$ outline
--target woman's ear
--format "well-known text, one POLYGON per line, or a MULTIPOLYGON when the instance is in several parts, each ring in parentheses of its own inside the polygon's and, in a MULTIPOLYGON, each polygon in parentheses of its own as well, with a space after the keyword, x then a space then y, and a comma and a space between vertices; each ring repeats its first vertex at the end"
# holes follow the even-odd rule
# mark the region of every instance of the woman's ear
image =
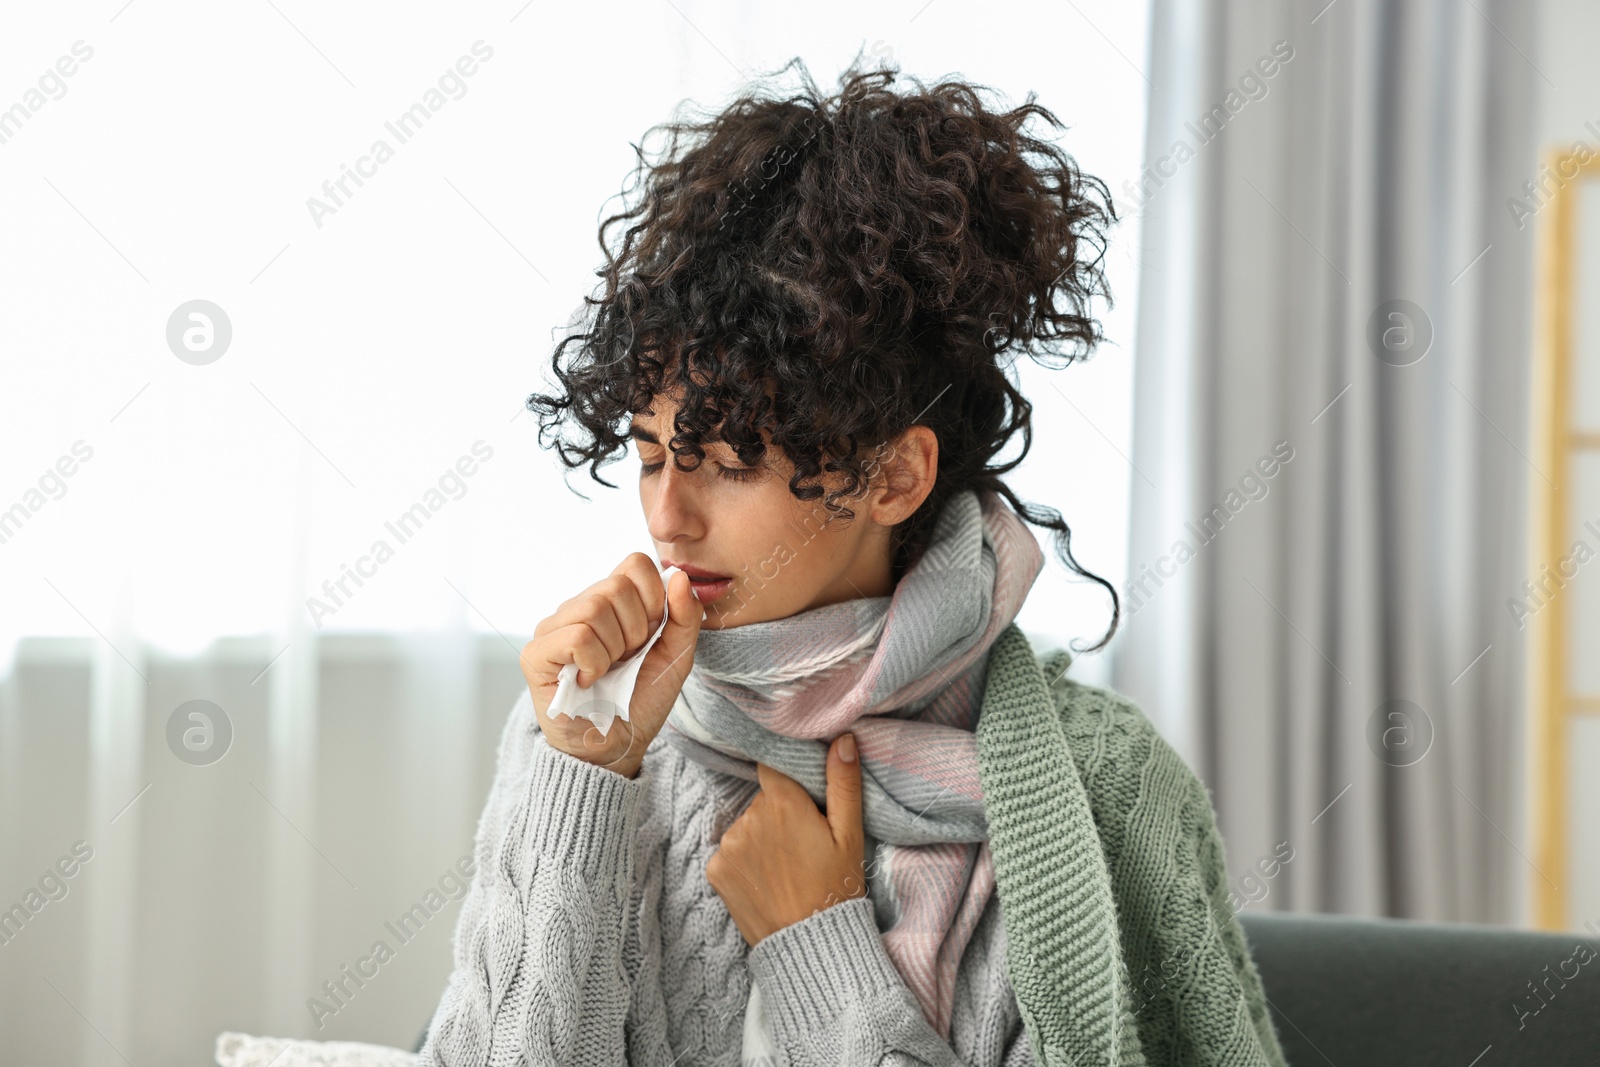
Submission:
POLYGON ((882 483, 871 506, 871 515, 874 521, 885 526, 897 525, 913 515, 932 490, 936 480, 938 463, 938 440, 931 428, 921 424, 910 427, 885 447, 874 461, 882 474, 882 483))

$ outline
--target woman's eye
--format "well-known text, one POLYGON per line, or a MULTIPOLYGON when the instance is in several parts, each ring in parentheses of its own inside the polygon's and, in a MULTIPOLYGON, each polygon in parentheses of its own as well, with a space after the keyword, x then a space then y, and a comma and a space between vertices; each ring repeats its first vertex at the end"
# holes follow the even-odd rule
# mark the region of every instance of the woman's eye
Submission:
MULTIPOLYGON (((713 464, 718 468, 719 477, 738 482, 745 482, 753 480, 759 476, 762 468, 733 468, 718 464, 713 464)), ((665 460, 652 463, 641 462, 640 472, 642 477, 657 474, 665 465, 665 460)))

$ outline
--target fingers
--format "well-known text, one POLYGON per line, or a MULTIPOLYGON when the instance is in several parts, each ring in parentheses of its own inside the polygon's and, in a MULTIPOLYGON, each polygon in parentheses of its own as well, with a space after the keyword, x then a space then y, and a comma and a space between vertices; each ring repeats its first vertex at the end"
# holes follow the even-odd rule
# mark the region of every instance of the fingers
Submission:
POLYGON ((579 667, 578 686, 586 689, 615 662, 642 648, 661 618, 663 585, 648 555, 636 551, 625 558, 613 573, 567 601, 535 628, 535 640, 526 651, 524 668, 552 677, 568 662, 579 667))
POLYGON ((575 622, 552 631, 526 645, 522 657, 524 671, 530 682, 554 680, 567 663, 576 665, 579 672, 577 681, 580 688, 586 688, 608 669, 613 660, 610 650, 588 622, 575 622))
POLYGON ((568 626, 586 626, 595 640, 591 643, 604 654, 597 672, 590 661, 574 660, 582 670, 579 677, 580 686, 587 686, 614 661, 622 658, 630 642, 631 616, 641 613, 641 606, 627 604, 634 596, 631 584, 615 579, 609 579, 573 599, 565 621, 568 626))
POLYGON ((846 732, 835 739, 830 746, 826 764, 827 784, 827 817, 836 845, 852 847, 854 855, 859 855, 863 842, 862 790, 861 765, 853 733, 846 732))
POLYGON ((697 636, 706 615, 706 610, 692 591, 693 584, 686 573, 679 572, 672 575, 667 587, 667 596, 670 609, 668 623, 662 639, 675 649, 681 648, 693 642, 697 636))
POLYGON ((819 815, 823 814, 808 790, 800 782, 771 766, 757 761, 758 781, 762 790, 757 794, 756 801, 764 796, 775 802, 798 804, 803 802, 810 811, 819 815))
POLYGON ((563 606, 561 622, 585 621, 591 623, 616 661, 642 646, 660 618, 660 581, 656 578, 653 591, 647 579, 642 579, 638 572, 638 561, 643 560, 650 571, 648 557, 636 552, 632 554, 612 573, 563 606))
POLYGON ((641 687, 652 687, 661 684, 679 687, 693 666, 693 651, 697 645, 706 610, 692 591, 692 584, 687 575, 680 572, 671 575, 666 584, 666 595, 668 603, 668 620, 659 640, 642 667, 641 687))
POLYGON ((634 552, 625 558, 612 573, 613 578, 624 579, 631 585, 641 611, 641 632, 637 640, 629 645, 630 650, 641 646, 661 621, 666 590, 655 562, 644 552, 634 552))
POLYGON ((544 713, 558 690, 561 671, 569 663, 576 667, 578 689, 588 689, 617 662, 640 652, 659 627, 663 634, 643 662, 629 706, 629 720, 641 748, 648 745, 665 720, 691 666, 705 610, 693 592, 688 576, 675 574, 666 583, 651 556, 638 551, 627 555, 611 574, 561 605, 555 613, 541 621, 519 659, 533 696, 536 712, 544 713), (670 616, 662 628, 664 610, 670 616))
POLYGON ((698 631, 707 613, 705 608, 693 592, 693 584, 687 573, 680 571, 672 575, 672 579, 667 587, 670 609, 669 614, 668 633, 676 628, 680 633, 698 631))
POLYGON ((756 765, 757 769, 759 786, 762 791, 770 793, 783 790, 777 779, 792 783, 792 779, 770 766, 758 761, 756 765))

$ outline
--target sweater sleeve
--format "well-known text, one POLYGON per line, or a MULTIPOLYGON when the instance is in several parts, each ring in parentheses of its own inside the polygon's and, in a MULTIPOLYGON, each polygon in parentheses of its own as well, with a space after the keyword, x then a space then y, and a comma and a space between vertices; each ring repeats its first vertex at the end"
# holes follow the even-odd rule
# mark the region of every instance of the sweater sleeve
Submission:
MULTIPOLYGON (((951 1046, 931 1026, 888 955, 875 921, 870 898, 856 897, 832 905, 765 937, 750 949, 747 961, 752 980, 761 992, 774 1040, 795 1067, 995 1067, 991 1065, 964 1065, 951 1046)), ((1007 1038, 1002 1067, 1034 1067, 1030 1047, 1019 1019, 1007 1038)))
POLYGON ((502 737, 494 784, 476 833, 477 875, 458 916, 452 973, 420 1053, 418 1066, 437 1067, 512 1062, 540 1065, 570 1064, 625 1065, 624 1029, 630 985, 623 971, 621 946, 630 908, 636 833, 648 761, 634 780, 551 747, 538 729, 526 694, 516 705, 502 737))

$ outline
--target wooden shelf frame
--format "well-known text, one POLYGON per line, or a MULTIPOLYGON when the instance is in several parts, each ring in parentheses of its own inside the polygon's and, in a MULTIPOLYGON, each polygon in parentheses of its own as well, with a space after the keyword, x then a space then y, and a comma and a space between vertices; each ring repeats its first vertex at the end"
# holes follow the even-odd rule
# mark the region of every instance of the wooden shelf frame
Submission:
MULTIPOLYGON (((1573 415, 1574 317, 1578 309, 1574 287, 1580 196, 1585 182, 1600 180, 1600 153, 1556 149, 1546 154, 1548 168, 1558 179, 1556 189, 1544 211, 1535 297, 1535 356, 1532 421, 1535 448, 1554 485, 1535 480, 1531 549, 1534 574, 1554 565, 1566 554, 1572 511, 1571 488, 1574 453, 1600 449, 1600 428, 1575 428, 1573 415)), ((1534 924, 1543 930, 1571 929, 1570 896, 1568 767, 1571 718, 1600 714, 1600 695, 1573 693, 1570 686, 1569 657, 1571 630, 1566 591, 1560 589, 1532 619, 1530 687, 1535 729, 1533 791, 1534 866, 1543 874, 1532 875, 1534 924)))

